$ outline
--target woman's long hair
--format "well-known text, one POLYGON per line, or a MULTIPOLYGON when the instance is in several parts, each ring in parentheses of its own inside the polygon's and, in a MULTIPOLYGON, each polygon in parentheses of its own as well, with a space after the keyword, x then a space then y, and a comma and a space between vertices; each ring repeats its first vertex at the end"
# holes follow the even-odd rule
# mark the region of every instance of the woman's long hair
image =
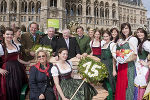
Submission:
POLYGON ((142 33, 144 33, 144 38, 142 42, 138 37, 136 33, 136 37, 138 40, 138 47, 139 45, 138 53, 142 54, 141 53, 142 51, 142 46, 145 41, 148 40, 148 36, 146 31, 142 28, 138 28, 137 31, 137 32, 140 31, 142 33))
POLYGON ((110 30, 111 34, 111 42, 113 40, 112 33, 115 29, 117 31, 117 35, 114 42, 116 43, 118 41, 119 37, 119 30, 117 28, 113 28, 110 30))
POLYGON ((122 32, 123 28, 124 29, 127 25, 129 29, 129 36, 131 36, 132 35, 131 26, 129 23, 125 23, 121 24, 121 29, 120 34, 122 39, 125 40, 126 38, 124 34, 122 32))

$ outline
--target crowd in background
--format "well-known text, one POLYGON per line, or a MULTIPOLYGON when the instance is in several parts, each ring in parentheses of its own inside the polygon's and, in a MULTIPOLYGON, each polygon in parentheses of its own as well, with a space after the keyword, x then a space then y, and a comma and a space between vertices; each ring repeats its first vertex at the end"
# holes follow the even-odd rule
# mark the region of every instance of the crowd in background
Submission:
MULTIPOLYGON (((146 88, 149 81, 150 55, 150 42, 148 38, 148 33, 142 28, 138 28, 134 34, 132 33, 130 23, 125 23, 121 24, 121 29, 113 28, 110 30, 101 31, 97 29, 89 29, 87 34, 85 34, 84 29, 81 25, 76 28, 76 35, 72 35, 69 29, 62 29, 62 35, 56 35, 55 28, 51 27, 47 28, 47 34, 40 34, 36 32, 39 30, 39 25, 33 21, 29 26, 29 31, 27 32, 21 33, 21 28, 17 27, 1 29, 0 36, 0 54, 1 58, 0 69, 0 97, 3 100, 19 100, 20 96, 21 90, 24 84, 29 84, 30 90, 30 100, 43 100, 41 99, 49 100, 57 100, 55 99, 64 100, 69 100, 71 95, 73 95, 72 90, 75 90, 82 81, 81 80, 73 79, 71 77, 72 67, 72 63, 68 60, 75 57, 80 59, 88 55, 92 55, 100 58, 102 63, 106 65, 109 75, 105 81, 108 81, 110 86, 108 90, 111 95, 111 100, 142 100, 146 88), (46 45, 50 45, 53 50, 52 54, 58 62, 55 66, 49 62, 49 55, 43 50, 39 51, 36 53, 30 49, 37 44, 46 45), (129 58, 131 59, 121 64, 116 58, 116 50, 124 50, 129 49, 134 52, 134 56, 129 58), (26 65, 29 65, 31 60, 35 59, 36 62, 37 63, 30 68, 29 80, 25 72, 26 65), (143 82, 139 82, 138 78, 139 79, 143 82), (139 65, 143 67, 139 67, 139 65)), ((80 90, 76 96, 75 95, 76 100, 92 100, 92 97, 98 93, 89 83, 85 83, 80 90)))

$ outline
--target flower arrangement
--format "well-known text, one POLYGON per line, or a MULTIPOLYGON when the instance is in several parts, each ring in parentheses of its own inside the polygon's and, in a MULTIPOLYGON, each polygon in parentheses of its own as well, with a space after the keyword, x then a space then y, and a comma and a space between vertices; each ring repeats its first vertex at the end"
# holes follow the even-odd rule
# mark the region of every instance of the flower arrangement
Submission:
POLYGON ((50 56, 52 55, 52 51, 53 51, 51 47, 52 46, 44 45, 34 45, 31 49, 32 52, 33 50, 36 54, 39 50, 44 50, 48 52, 50 56))
POLYGON ((87 81, 92 83, 97 84, 98 82, 103 80, 103 79, 108 77, 108 73, 107 69, 103 63, 99 61, 96 61, 88 57, 87 57, 85 58, 84 58, 79 61, 79 66, 78 64, 79 68, 79 73, 83 76, 81 77, 86 78, 87 81))
POLYGON ((131 57, 132 54, 134 54, 133 50, 129 49, 119 49, 121 50, 117 50, 116 53, 116 60, 120 63, 125 63, 123 62, 127 61, 128 58, 131 57))

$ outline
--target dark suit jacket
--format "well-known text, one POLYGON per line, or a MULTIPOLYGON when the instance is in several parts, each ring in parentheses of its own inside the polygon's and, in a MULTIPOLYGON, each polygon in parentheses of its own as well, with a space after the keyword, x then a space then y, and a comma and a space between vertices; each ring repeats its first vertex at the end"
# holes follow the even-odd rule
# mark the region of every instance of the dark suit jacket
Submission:
POLYGON ((36 34, 36 39, 34 42, 32 34, 28 32, 27 32, 21 35, 21 44, 22 48, 21 46, 22 58, 25 62, 26 61, 32 60, 34 57, 30 55, 30 50, 35 44, 39 44, 40 36, 39 34, 36 34))
POLYGON ((30 69, 30 71, 29 75, 30 73, 29 79, 30 93, 30 99, 33 100, 40 100, 37 98, 41 95, 39 94, 44 94, 48 86, 50 88, 53 93, 53 84, 54 86, 53 78, 51 73, 51 69, 53 65, 50 63, 50 69, 48 70, 50 77, 46 76, 46 74, 42 72, 41 72, 34 66, 33 65, 30 69))
POLYGON ((65 39, 63 38, 58 39, 57 46, 57 53, 59 49, 62 48, 67 48, 68 50, 68 59, 75 57, 77 54, 80 54, 80 49, 75 37, 70 37, 69 40, 69 49, 68 49, 65 39))
POLYGON ((56 53, 56 47, 58 38, 55 36, 52 38, 52 40, 49 39, 47 35, 43 37, 40 39, 40 44, 43 45, 50 45, 52 48, 54 53, 55 51, 56 53))

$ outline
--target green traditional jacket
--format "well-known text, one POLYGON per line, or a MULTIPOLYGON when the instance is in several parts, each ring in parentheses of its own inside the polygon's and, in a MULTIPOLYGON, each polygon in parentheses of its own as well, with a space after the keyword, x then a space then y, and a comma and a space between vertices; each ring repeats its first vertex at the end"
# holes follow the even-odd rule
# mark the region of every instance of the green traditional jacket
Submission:
POLYGON ((21 35, 21 48, 22 58, 24 61, 28 61, 33 59, 34 57, 30 55, 30 51, 32 50, 30 50, 34 45, 39 44, 40 36, 41 35, 37 34, 36 35, 35 42, 31 33, 28 32, 21 35))
POLYGON ((90 54, 91 53, 91 49, 89 44, 90 42, 90 37, 89 37, 85 35, 83 35, 79 40, 79 36, 76 36, 76 39, 78 43, 80 48, 81 54, 85 53, 90 54))

